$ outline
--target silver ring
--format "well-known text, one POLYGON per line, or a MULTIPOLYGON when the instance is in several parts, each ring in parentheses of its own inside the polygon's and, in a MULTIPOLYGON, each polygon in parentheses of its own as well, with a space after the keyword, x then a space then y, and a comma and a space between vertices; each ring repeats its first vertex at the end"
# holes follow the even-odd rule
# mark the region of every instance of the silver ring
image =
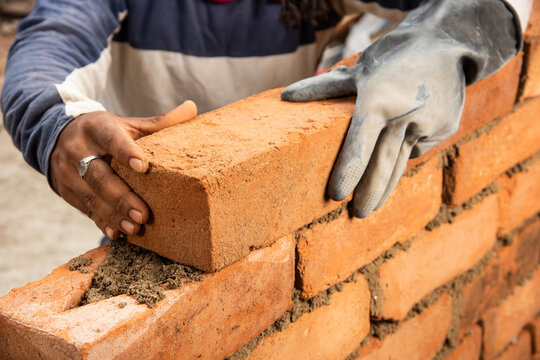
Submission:
POLYGON ((91 162, 97 159, 101 159, 101 157, 99 156, 93 155, 84 158, 79 161, 77 165, 78 172, 82 179, 84 180, 91 162))

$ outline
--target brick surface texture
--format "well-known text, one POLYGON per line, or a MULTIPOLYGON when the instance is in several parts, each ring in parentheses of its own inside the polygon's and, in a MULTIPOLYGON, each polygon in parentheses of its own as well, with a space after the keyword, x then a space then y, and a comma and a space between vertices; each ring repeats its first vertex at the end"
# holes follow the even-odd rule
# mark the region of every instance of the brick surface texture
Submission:
POLYGON ((441 286, 475 265, 488 251, 494 245, 496 238, 497 212, 497 196, 489 196, 481 203, 458 216, 453 224, 444 224, 430 232, 424 232, 415 240, 407 251, 399 252, 394 257, 383 263, 379 269, 383 300, 381 318, 398 320, 404 318, 412 306, 437 287, 441 286))
POLYGON ((528 27, 524 35, 525 48, 527 51, 524 61, 525 67, 522 82, 522 92, 520 98, 520 100, 538 96, 540 95, 540 2, 534 1, 528 27))
POLYGON ((499 235, 504 235, 520 225, 523 221, 532 216, 540 210, 540 156, 534 163, 526 165, 527 171, 517 173, 510 177, 504 173, 498 180, 500 187, 499 194, 500 206, 499 235))
POLYGON ((504 117, 501 122, 488 132, 482 134, 477 138, 462 144, 459 148, 459 155, 455 158, 448 177, 449 186, 453 186, 454 190, 449 201, 451 205, 459 205, 487 186, 503 172, 534 154, 540 150, 540 123, 537 118, 540 111, 540 98, 529 101, 515 108, 513 112, 504 117))
POLYGON ((448 356, 446 360, 476 360, 480 359, 482 343, 482 329, 478 326, 474 326, 469 335, 465 337, 460 345, 448 356))
POLYGON ((368 334, 370 325, 369 320, 369 311, 370 295, 366 280, 360 276, 356 282, 345 284, 342 292, 337 292, 332 295, 332 304, 318 308, 312 312, 304 315, 282 332, 274 333, 263 341, 249 357, 249 359, 279 360, 290 359, 334 359, 339 360, 343 359, 355 349, 360 341, 368 334))
POLYGON ((311 297, 333 284, 344 280, 355 270, 371 262, 394 244, 408 240, 424 227, 437 213, 441 204, 442 181, 442 170, 438 165, 440 159, 434 158, 422 166, 414 176, 403 177, 389 200, 381 209, 365 219, 354 218, 345 210, 339 218, 330 222, 316 224, 300 233, 297 246, 298 260, 298 271, 303 296, 311 297))
POLYGON ((372 337, 364 346, 360 348, 357 359, 365 360, 398 359, 419 360, 432 359, 439 350, 443 344, 450 325, 452 314, 452 300, 450 296, 446 294, 442 294, 439 300, 421 314, 405 322, 401 323, 397 331, 393 334, 388 335, 382 340, 372 337))
POLYGON ((512 295, 505 299, 503 303, 496 307, 488 309, 484 314, 482 318, 484 326, 484 358, 491 359, 500 353, 535 315, 540 309, 540 275, 540 267, 534 272, 534 277, 526 282, 521 286, 516 287, 512 295))
POLYGON ((462 314, 460 321, 460 337, 470 329, 480 318, 485 311, 498 303, 509 294, 516 282, 520 280, 533 270, 540 260, 540 218, 521 229, 514 238, 513 243, 509 246, 499 249, 482 271, 480 275, 464 287, 463 291, 462 314))
POLYGON ((504 351, 501 356, 496 359, 500 360, 528 360, 532 359, 531 346, 531 334, 527 331, 522 331, 517 338, 515 342, 510 345, 509 348, 504 351))
MULTIPOLYGON (((186 284, 181 289, 165 291, 166 297, 151 309, 137 304, 133 298, 123 295, 72 309, 80 300, 84 292, 90 285, 92 275, 71 271, 64 265, 42 280, 13 291, 0 299, 0 354, 6 354, 11 359, 107 359, 169 359, 176 353, 187 359, 217 359, 230 355, 274 322, 291 304, 291 297, 294 278, 294 242, 291 237, 286 237, 267 248, 253 252, 250 256, 219 272, 207 276, 204 281, 186 284), (125 301, 126 306, 121 308, 117 305, 125 301)), ((105 248, 100 248, 84 255, 94 259, 94 269, 102 260, 107 252, 105 248)))

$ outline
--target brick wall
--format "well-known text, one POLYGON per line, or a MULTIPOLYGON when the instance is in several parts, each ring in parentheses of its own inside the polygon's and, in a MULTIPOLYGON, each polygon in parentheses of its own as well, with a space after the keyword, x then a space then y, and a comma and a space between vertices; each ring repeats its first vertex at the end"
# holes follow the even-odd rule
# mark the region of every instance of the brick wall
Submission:
MULTIPOLYGON (((386 206, 365 219, 351 218, 347 204, 328 201, 322 194, 354 105, 354 98, 301 104, 279 102, 279 89, 260 94, 202 116, 197 120, 156 134, 139 141, 152 160, 151 173, 141 177, 117 166, 118 171, 155 211, 155 220, 144 235, 128 240, 182 262, 211 272, 203 281, 186 284, 177 290, 165 290, 166 297, 150 309, 123 295, 79 307, 94 275, 71 270, 64 264, 44 279, 13 290, 0 301, 0 359, 103 359, 107 358, 204 359, 540 359, 540 17, 540 1, 536 1, 523 52, 496 74, 468 88, 465 111, 459 133, 411 164, 386 206)), ((96 270, 110 251, 105 245, 84 255, 94 260, 87 270, 96 270)))

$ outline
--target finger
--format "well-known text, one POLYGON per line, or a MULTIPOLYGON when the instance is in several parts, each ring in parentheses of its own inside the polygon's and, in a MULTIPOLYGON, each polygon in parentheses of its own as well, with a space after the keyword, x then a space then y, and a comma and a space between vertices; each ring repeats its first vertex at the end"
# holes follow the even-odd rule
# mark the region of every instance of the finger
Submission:
POLYGON ((119 237, 120 231, 112 227, 107 224, 100 218, 95 217, 85 203, 70 189, 64 188, 61 195, 64 200, 76 208, 84 214, 93 220, 98 228, 102 231, 104 235, 111 239, 115 239, 119 237))
POLYGON ((94 142, 93 148, 89 149, 90 153, 99 155, 106 154, 111 156, 124 166, 132 169, 137 172, 144 173, 148 167, 143 150, 138 146, 126 130, 121 125, 122 120, 106 113, 104 121, 99 122, 95 121, 88 125, 91 138, 94 142))
POLYGON ((80 201, 84 204, 84 212, 89 217, 103 230, 108 226, 115 230, 131 234, 137 234, 140 230, 140 225, 131 221, 110 205, 102 198, 83 180, 76 174, 69 174, 67 180, 70 185, 71 189, 76 195, 80 201))
POLYGON ((356 94, 356 83, 355 78, 352 74, 351 68, 340 66, 330 72, 299 81, 290 85, 281 92, 281 99, 286 101, 299 102, 318 100, 352 95, 356 94))
POLYGON ((407 162, 414 147, 417 141, 417 139, 413 136, 409 137, 406 137, 405 141, 402 143, 396 163, 391 175, 385 190, 379 201, 378 205, 375 207, 375 211, 381 208, 388 199, 393 192, 399 181, 407 166, 407 162))
POLYGON ((432 148, 441 143, 445 139, 420 139, 422 140, 418 141, 412 149, 411 153, 410 158, 415 158, 419 157, 423 155, 432 148))
POLYGON ((118 177, 106 162, 98 159, 91 162, 85 178, 85 180, 95 193, 103 199, 113 208, 126 218, 130 218, 134 223, 143 224, 147 222, 149 217, 149 209, 142 199, 138 197, 122 179, 118 177))
POLYGON ((380 133, 383 127, 383 123, 368 114, 362 114, 357 104, 357 106, 343 145, 331 175, 328 188, 330 197, 336 201, 340 201, 346 198, 354 189, 362 177, 366 168, 380 133))
POLYGON ((405 137, 406 127, 386 128, 382 131, 370 160, 367 168, 355 191, 353 199, 354 216, 361 218, 367 217, 376 207, 379 203, 384 193, 390 179, 400 152, 401 146, 405 137))
POLYGON ((197 114, 197 106, 193 101, 189 100, 172 110, 163 114, 149 118, 126 118, 127 121, 130 126, 137 130, 134 139, 145 136, 166 128, 195 118, 197 114))

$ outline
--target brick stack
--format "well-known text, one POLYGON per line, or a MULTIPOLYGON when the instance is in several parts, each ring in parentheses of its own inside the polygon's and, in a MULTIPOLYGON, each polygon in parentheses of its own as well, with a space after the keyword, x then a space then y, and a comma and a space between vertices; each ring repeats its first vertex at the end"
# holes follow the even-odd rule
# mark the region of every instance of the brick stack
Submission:
MULTIPOLYGON (((201 116, 196 120, 139 140, 151 160, 151 172, 141 177, 116 165, 117 172, 149 203, 156 216, 144 235, 129 240, 179 261, 211 272, 203 281, 166 291, 166 298, 150 309, 125 295, 82 306, 78 304, 91 283, 92 273, 84 274, 61 266, 44 279, 13 290, 0 300, 0 354, 9 359, 123 359, 144 358, 167 359, 445 359, 540 359, 540 99, 540 1, 536 1, 523 52, 495 75, 468 88, 466 105, 459 133, 419 159, 410 161, 409 169, 384 207, 365 219, 351 218, 346 201, 338 204, 323 197, 326 183, 354 106, 354 98, 298 104, 280 102, 278 88, 201 116)), ((88 270, 96 269, 110 251, 106 245, 84 255, 94 259, 88 270)))

